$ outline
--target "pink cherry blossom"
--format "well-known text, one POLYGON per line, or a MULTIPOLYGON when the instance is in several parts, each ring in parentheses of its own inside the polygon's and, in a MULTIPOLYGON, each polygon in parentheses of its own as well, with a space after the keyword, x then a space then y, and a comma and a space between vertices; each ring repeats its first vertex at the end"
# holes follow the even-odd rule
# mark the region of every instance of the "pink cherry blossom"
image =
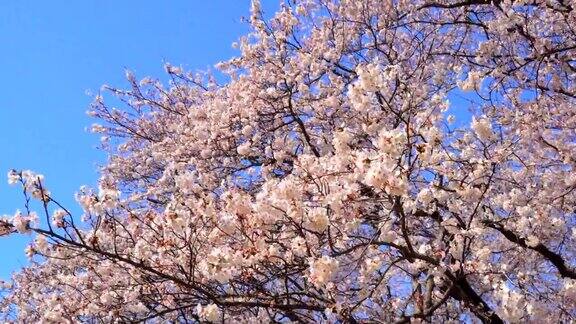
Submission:
POLYGON ((0 285, 0 319, 18 322, 215 322, 238 323, 279 322, 393 322, 567 323, 576 321, 576 221, 574 205, 576 198, 576 73, 575 2, 565 1, 448 1, 301 0, 284 2, 278 12, 266 19, 259 2, 254 0, 248 19, 252 31, 237 41, 239 55, 216 65, 229 80, 222 85, 214 75, 190 72, 167 63, 168 84, 127 72, 128 90, 104 87, 88 111, 110 159, 101 170, 98 188, 82 187, 76 195, 83 214, 74 216, 47 190, 45 178, 30 171, 9 171, 8 182, 23 189, 25 206, 20 213, 0 217, 0 236, 28 234, 31 264, 0 285), (120 101, 126 104, 119 109, 110 105, 120 101))

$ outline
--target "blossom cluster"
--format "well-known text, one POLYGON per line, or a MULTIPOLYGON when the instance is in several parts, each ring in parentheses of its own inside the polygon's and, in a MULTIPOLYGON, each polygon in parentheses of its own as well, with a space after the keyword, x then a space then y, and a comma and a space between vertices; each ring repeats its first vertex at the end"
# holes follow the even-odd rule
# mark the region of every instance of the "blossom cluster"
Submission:
POLYGON ((104 87, 88 111, 98 122, 91 129, 102 136, 102 146, 110 153, 96 188, 82 187, 76 195, 83 215, 73 215, 46 190, 43 178, 29 171, 8 173, 8 182, 21 185, 27 202, 34 198, 40 207, 0 218, 0 236, 33 233, 26 252, 33 261, 1 287, 0 318, 10 321, 35 322, 278 322, 452 322, 458 319, 487 322, 567 322, 576 321, 576 235, 573 203, 576 199, 576 87, 573 58, 576 53, 572 27, 576 21, 575 5, 562 1, 450 1, 301 0, 285 2, 271 19, 264 18, 259 2, 254 0, 250 15, 251 33, 238 40, 239 56, 216 65, 229 79, 221 86, 214 75, 188 72, 168 64, 169 84, 127 73, 129 90, 104 87), (108 94, 126 105, 122 109, 108 106, 108 94))

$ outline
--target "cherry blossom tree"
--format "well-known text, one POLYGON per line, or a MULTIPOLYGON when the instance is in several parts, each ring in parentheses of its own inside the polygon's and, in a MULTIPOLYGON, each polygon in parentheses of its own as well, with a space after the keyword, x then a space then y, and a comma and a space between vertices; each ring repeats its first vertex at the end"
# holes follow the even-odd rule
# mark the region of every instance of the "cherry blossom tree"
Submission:
POLYGON ((102 145, 110 154, 96 189, 82 188, 76 196, 84 214, 74 216, 49 193, 41 176, 30 171, 10 171, 9 182, 22 187, 27 204, 23 211, 0 220, 0 235, 29 234, 32 242, 26 251, 32 263, 3 284, 0 311, 4 319, 26 322, 344 322, 484 322, 571 322, 576 320, 576 13, 574 0, 286 0, 270 19, 264 17, 257 0, 253 2, 249 21, 253 31, 238 41, 239 56, 216 65, 222 77, 186 71, 168 64, 169 85, 127 73, 130 89, 107 88, 95 98, 88 113, 100 121, 91 129, 102 135, 102 145), (465 105, 449 102, 459 94, 471 101, 465 105), (115 109, 109 103, 123 103, 115 109))

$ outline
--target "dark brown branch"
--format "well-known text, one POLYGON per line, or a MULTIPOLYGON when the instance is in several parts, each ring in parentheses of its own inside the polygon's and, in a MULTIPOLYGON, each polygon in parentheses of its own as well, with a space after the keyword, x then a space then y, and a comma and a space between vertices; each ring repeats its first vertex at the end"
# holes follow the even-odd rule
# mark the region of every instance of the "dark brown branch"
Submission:
POLYGON ((572 269, 567 266, 565 261, 561 255, 552 251, 547 247, 540 243, 534 246, 528 245, 525 238, 521 237, 512 231, 505 228, 500 224, 490 221, 484 221, 483 223, 487 226, 491 228, 496 230, 506 237, 509 241, 514 243, 524 248, 530 249, 537 252, 548 261, 554 265, 558 271, 561 276, 567 278, 576 279, 576 271, 572 269))

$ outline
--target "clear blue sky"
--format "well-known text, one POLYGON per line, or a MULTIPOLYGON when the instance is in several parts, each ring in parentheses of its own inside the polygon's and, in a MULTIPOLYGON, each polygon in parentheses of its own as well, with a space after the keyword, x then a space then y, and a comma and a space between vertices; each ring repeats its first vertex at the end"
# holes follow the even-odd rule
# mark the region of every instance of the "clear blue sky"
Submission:
MULTIPOLYGON (((97 165, 105 160, 105 155, 96 149, 98 138, 84 130, 93 122, 84 114, 90 102, 86 90, 97 90, 103 84, 125 86, 124 69, 129 68, 139 76, 163 77, 163 62, 168 62, 194 70, 211 68, 216 62, 231 57, 237 53, 230 45, 249 30, 240 20, 240 16, 248 16, 249 0, 214 0, 202 1, 180 0, 160 1, 138 0, 31 1, 0 1, 0 143, 2 154, 0 158, 0 214, 13 214, 16 209, 23 207, 23 200, 18 188, 8 186, 5 175, 9 169, 31 169, 45 175, 48 185, 54 196, 77 212, 73 194, 82 184, 95 185, 97 165)), ((11 272, 27 263, 23 250, 29 237, 0 238, 0 279, 7 279, 11 272)), ((264 0, 264 10, 272 12, 278 1, 264 0)))

